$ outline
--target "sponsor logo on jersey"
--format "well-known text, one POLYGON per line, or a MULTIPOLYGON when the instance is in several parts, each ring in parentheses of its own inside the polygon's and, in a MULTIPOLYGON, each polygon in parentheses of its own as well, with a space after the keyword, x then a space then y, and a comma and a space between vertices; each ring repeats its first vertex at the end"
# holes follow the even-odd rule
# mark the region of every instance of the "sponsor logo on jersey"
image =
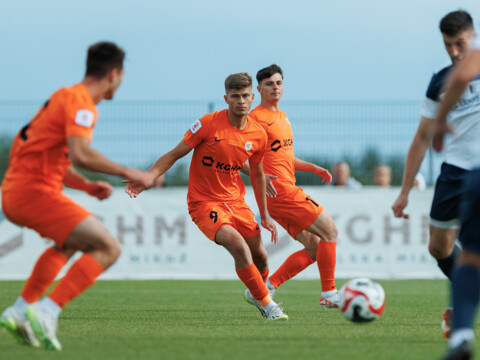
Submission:
POLYGON ((195 134, 202 126, 202 124, 200 120, 198 119, 191 125, 190 130, 192 134, 195 134))
POLYGON ((75 117, 75 123, 80 126, 84 127, 89 128, 93 125, 94 119, 94 115, 90 110, 82 109, 83 110, 78 110, 75 117))
POLYGON ((452 109, 452 110, 456 110, 461 108, 470 107, 479 103, 480 103, 480 97, 478 94, 474 96, 469 98, 461 98, 455 105, 452 109))
POLYGON ((293 139, 285 139, 281 140, 275 140, 271 145, 271 150, 274 152, 276 152, 283 146, 286 150, 293 147, 293 139))
POLYGON ((224 162, 217 161, 215 162, 214 158, 210 156, 204 156, 202 159, 202 164, 207 167, 213 167, 214 171, 223 173, 238 172, 243 166, 244 165, 231 164, 224 162))
POLYGON ((271 145, 271 150, 274 152, 278 151, 281 147, 281 145, 280 140, 275 140, 271 145))
POLYGON ((215 142, 219 142, 225 139, 219 139, 216 137, 214 138, 215 142))

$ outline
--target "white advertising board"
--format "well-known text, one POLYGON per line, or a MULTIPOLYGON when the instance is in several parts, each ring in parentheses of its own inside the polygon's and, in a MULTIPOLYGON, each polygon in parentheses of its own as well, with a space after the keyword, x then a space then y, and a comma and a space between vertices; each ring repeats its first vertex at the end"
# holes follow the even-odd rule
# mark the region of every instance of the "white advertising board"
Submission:
MULTIPOLYGON (((66 194, 91 211, 102 220, 105 226, 122 244, 123 252, 117 263, 102 275, 100 279, 236 279, 233 260, 226 250, 206 238, 191 220, 187 210, 185 188, 167 188, 148 190, 135 199, 131 199, 118 187, 108 200, 99 201, 81 192, 66 189, 66 194)), ((303 189, 325 208, 335 221, 338 229, 337 262, 336 277, 343 278, 363 276, 386 279, 423 278, 443 278, 442 274, 428 251, 428 216, 433 193, 431 189, 424 191, 412 190, 407 211, 411 215, 409 220, 393 218, 391 207, 400 189, 365 188, 354 190, 325 187, 307 187, 303 189)), ((27 278, 37 258, 53 242, 41 238, 32 230, 21 228, 8 222, 2 214, 0 218, 0 279, 23 279, 27 278)), ((273 273, 290 254, 301 249, 301 245, 288 236, 279 226, 279 244, 270 244, 270 232, 262 230, 263 240, 269 255, 270 272, 273 273)), ((303 279, 319 279, 317 264, 313 264, 296 277, 303 279)), ((258 213, 252 189, 248 187, 246 198, 254 213, 258 213)))

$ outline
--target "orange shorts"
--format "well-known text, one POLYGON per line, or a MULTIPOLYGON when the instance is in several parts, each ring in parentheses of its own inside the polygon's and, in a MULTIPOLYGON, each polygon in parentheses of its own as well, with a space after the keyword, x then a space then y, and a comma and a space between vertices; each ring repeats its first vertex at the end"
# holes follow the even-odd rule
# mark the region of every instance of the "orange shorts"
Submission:
POLYGON ((271 217, 288 232, 291 237, 294 238, 302 231, 307 229, 318 217, 324 209, 318 202, 304 192, 303 189, 295 187, 295 191, 286 196, 278 196, 274 198, 267 197, 267 201, 268 211, 271 217))
POLYGON ((18 225, 30 228, 36 231, 43 237, 51 239, 62 249, 64 242, 74 228, 82 221, 92 214, 60 192, 49 190, 44 191, 36 190, 35 192, 31 191, 16 192, 6 191, 2 191, 2 208, 5 215, 10 221, 18 225))
POLYGON ((216 202, 196 202, 188 205, 189 213, 192 219, 198 227, 210 240, 215 241, 216 232, 224 225, 230 225, 236 229, 244 238, 249 238, 258 235, 261 231, 253 213, 243 199, 235 202, 226 203, 216 202))

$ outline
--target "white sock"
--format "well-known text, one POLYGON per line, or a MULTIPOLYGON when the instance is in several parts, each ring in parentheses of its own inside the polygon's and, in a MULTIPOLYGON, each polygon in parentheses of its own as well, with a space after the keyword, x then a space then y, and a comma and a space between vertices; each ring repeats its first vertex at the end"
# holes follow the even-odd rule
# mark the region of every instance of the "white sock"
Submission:
POLYGON ((56 319, 58 319, 58 317, 62 310, 62 308, 52 300, 48 297, 44 297, 39 303, 40 306, 47 312, 56 319))
POLYGON ((473 329, 469 328, 463 328, 455 330, 454 330, 450 338, 449 343, 449 347, 452 349, 457 347, 463 343, 464 341, 471 342, 474 340, 474 333, 473 329))
POLYGON ((271 309, 277 305, 273 300, 271 302, 264 307, 263 306, 264 311, 268 314, 271 309))
POLYGON ((25 312, 28 306, 30 305, 23 297, 19 296, 15 302, 12 307, 16 310, 17 314, 23 318, 25 318, 25 312))
POLYGON ((334 295, 338 292, 337 289, 333 289, 335 290, 326 291, 322 291, 322 297, 327 298, 334 295))
POLYGON ((267 288, 270 290, 276 290, 276 289, 272 283, 271 283, 269 279, 267 279, 266 284, 267 288))

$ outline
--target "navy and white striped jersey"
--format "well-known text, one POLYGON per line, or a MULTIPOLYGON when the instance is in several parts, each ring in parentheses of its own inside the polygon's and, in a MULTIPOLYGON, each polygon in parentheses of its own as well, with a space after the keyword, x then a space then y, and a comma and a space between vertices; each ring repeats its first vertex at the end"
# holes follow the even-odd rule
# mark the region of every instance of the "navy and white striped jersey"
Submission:
MULTIPOLYGON (((452 127, 454 131, 447 141, 445 149, 445 162, 458 167, 469 170, 480 165, 480 74, 474 80, 470 82, 465 91, 447 116, 447 121, 452 127)), ((453 65, 451 64, 442 68, 432 76, 426 95, 421 114, 424 118, 434 119, 437 114, 439 103, 443 97, 445 91, 444 84, 453 65)), ((474 48, 480 48, 480 36, 476 36, 472 44, 474 48)))

